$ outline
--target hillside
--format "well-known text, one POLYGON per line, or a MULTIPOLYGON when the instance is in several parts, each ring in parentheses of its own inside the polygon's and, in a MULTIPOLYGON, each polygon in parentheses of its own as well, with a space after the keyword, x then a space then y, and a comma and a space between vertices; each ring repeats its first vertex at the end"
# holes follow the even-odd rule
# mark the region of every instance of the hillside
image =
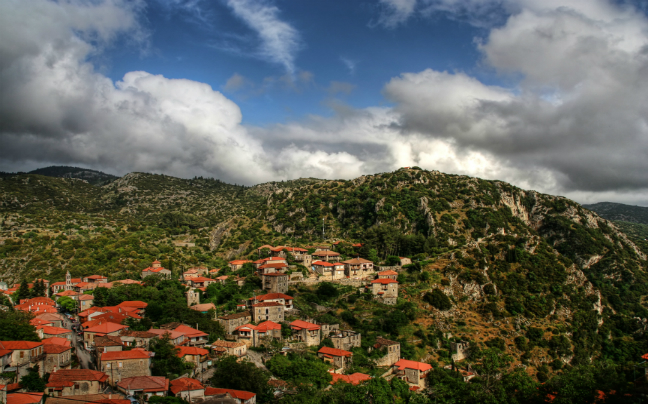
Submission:
POLYGON ((582 205, 586 208, 595 212, 601 217, 611 221, 620 221, 648 225, 648 207, 637 206, 608 202, 601 202, 599 203, 582 205))
MULTIPOLYGON (((515 358, 515 364, 551 374, 564 364, 579 365, 598 358, 630 363, 648 351, 644 330, 648 292, 645 254, 618 226, 568 199, 520 189, 509 184, 412 168, 341 181, 306 179, 241 187, 202 177, 189 180, 134 172, 98 188, 82 181, 27 174, 0 178, 0 241, 1 280, 16 282, 25 277, 46 276, 59 280, 68 268, 75 277, 96 272, 113 278, 134 277, 156 257, 167 267, 176 271, 196 265, 224 268, 229 258, 255 257, 256 248, 264 244, 310 246, 344 239, 338 250, 346 257, 361 256, 380 264, 399 256, 411 257, 415 263, 399 273, 402 300, 396 309, 354 298, 346 288, 337 300, 321 300, 307 284, 293 290, 303 311, 315 302, 328 308, 329 314, 369 336, 389 333, 403 341, 404 349, 412 358, 449 363, 449 337, 471 341, 476 346, 499 346, 515 358), (359 249, 352 248, 350 242, 365 244, 359 249)), ((224 308, 233 303, 223 300, 224 308)))
POLYGON ((118 177, 110 174, 104 173, 100 171, 76 167, 60 166, 49 166, 51 167, 40 168, 29 172, 29 174, 34 174, 52 177, 63 178, 72 178, 84 180, 93 185, 104 185, 118 178, 118 177))

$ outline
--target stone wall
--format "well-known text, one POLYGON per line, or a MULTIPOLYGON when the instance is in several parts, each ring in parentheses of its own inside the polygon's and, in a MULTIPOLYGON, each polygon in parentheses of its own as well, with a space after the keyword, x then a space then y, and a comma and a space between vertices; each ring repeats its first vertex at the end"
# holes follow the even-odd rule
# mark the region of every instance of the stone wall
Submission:
POLYGON ((123 359, 121 360, 116 360, 104 361, 101 363, 102 371, 107 374, 109 378, 108 381, 111 385, 115 384, 126 378, 138 376, 151 376, 150 363, 150 359, 123 359))

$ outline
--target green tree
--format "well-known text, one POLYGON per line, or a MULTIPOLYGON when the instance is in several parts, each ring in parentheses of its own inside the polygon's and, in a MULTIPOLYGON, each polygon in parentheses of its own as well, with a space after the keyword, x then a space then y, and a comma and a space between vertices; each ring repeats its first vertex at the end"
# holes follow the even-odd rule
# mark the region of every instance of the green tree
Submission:
POLYGON ((261 370, 252 363, 247 361, 239 362, 235 356, 227 355, 220 359, 215 365, 215 372, 211 379, 212 385, 220 387, 253 392, 257 395, 258 401, 264 402, 272 398, 272 392, 268 384, 270 376, 268 372, 261 370))
POLYGON ((46 288, 43 280, 36 280, 33 287, 32 292, 32 296, 35 297, 41 297, 45 296, 46 288))
POLYGON ((283 380, 289 381, 297 385, 307 385, 322 388, 328 385, 332 379, 328 371, 329 366, 314 356, 307 354, 302 355, 293 353, 286 356, 276 355, 265 364, 274 375, 283 380))
POLYGON ((30 298, 31 294, 28 284, 27 280, 23 279, 18 289, 15 293, 15 297, 14 302, 15 300, 18 304, 21 300, 30 298))
POLYGON ((178 377, 191 368, 191 365, 186 363, 183 359, 177 356, 179 349, 172 344, 167 333, 163 338, 150 340, 150 350, 155 353, 155 355, 152 360, 152 376, 165 376, 172 379, 178 377))
POLYGON ((452 307, 452 303, 450 299, 439 289, 435 289, 431 292, 427 292, 424 296, 424 300, 439 310, 443 311, 448 310, 452 307))
POLYGON ((58 298, 56 302, 62 307, 66 310, 70 312, 74 310, 76 307, 76 301, 73 299, 67 296, 62 296, 58 298))
POLYGON ((20 381, 21 386, 30 392, 44 392, 46 387, 46 381, 42 378, 40 376, 38 371, 40 367, 36 366, 28 371, 27 375, 23 376, 20 381))
POLYGON ((31 313, 11 310, 13 311, 0 311, 0 340, 9 341, 23 340, 26 341, 41 341, 36 332, 36 328, 28 322, 34 317, 31 313))

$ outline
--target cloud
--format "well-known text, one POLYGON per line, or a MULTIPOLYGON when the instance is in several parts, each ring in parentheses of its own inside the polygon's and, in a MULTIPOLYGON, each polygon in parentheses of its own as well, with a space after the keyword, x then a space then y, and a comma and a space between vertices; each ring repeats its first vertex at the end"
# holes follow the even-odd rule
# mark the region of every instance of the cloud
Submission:
POLYGON ((223 88, 226 91, 231 92, 235 92, 252 85, 250 81, 243 76, 235 72, 226 82, 223 88))
POLYGON ((347 82, 331 81, 330 86, 325 90, 332 96, 340 93, 349 95, 356 87, 356 85, 347 82))
POLYGON ((227 3, 235 15, 247 24, 250 28, 256 32, 261 42, 258 51, 259 57, 269 61, 283 66, 287 73, 292 75, 295 71, 295 57, 297 52, 301 46, 301 41, 298 31, 288 23, 283 21, 279 17, 279 9, 275 6, 264 0, 228 0, 227 3))
POLYGON ((381 15, 378 21, 378 23, 388 28, 394 28, 408 20, 414 13, 417 5, 417 0, 380 0, 380 2, 384 7, 381 15))
POLYGON ((355 73, 357 62, 354 61, 350 59, 343 57, 339 58, 348 70, 351 75, 355 74, 355 73))

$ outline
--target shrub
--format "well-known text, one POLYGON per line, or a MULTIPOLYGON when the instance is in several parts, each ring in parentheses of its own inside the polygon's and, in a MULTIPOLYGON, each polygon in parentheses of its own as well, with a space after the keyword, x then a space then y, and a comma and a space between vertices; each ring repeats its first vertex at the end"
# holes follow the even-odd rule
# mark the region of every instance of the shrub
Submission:
POLYGON ((452 302, 440 289, 435 289, 431 292, 427 292, 424 297, 424 300, 439 310, 445 311, 452 308, 452 302))

